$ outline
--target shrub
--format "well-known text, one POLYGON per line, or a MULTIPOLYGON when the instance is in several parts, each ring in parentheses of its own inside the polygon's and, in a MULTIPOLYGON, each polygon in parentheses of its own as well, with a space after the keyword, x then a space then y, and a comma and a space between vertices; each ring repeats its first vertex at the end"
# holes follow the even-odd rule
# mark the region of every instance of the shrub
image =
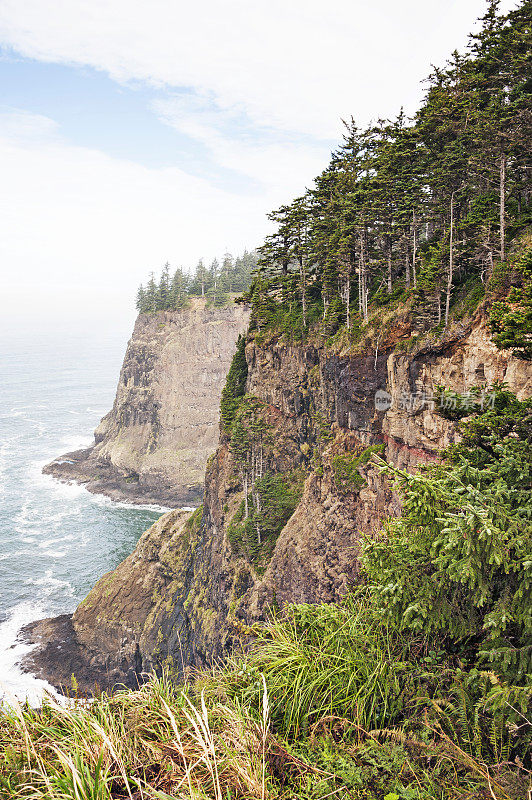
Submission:
POLYGON ((489 663, 502 678, 519 680, 532 671, 532 608, 530 602, 532 587, 532 504, 530 488, 532 466, 530 440, 532 401, 519 402, 509 391, 498 389, 494 408, 463 424, 464 441, 450 449, 446 466, 433 466, 415 475, 383 465, 383 470, 394 478, 404 498, 402 518, 388 523, 384 536, 366 544, 364 559, 369 579, 385 618, 402 628, 443 636, 456 647, 470 643, 469 659, 489 663))

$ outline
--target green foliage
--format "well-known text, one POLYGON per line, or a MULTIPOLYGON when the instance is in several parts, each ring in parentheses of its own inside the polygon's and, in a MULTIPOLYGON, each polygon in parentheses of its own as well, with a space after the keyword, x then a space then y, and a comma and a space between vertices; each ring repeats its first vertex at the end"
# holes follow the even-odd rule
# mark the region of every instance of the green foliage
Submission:
POLYGON ((497 396, 497 387, 490 389, 477 387, 473 387, 465 393, 459 393, 453 390, 448 389, 441 385, 436 385, 434 394, 435 410, 436 412, 447 419, 456 421, 491 406, 492 401, 494 403, 497 396))
POLYGON ((516 267, 517 279, 521 285, 513 287, 509 294, 507 301, 493 303, 491 311, 490 320, 492 330, 495 334, 494 340, 498 347, 512 349, 516 356, 525 359, 532 359, 532 248, 529 248, 521 257, 516 267))
POLYGON ((198 532, 202 522, 203 518, 203 505, 200 505, 191 515, 187 520, 185 524, 185 529, 187 532, 194 533, 198 532))
POLYGON ((460 286, 457 289, 455 300, 452 306, 455 318, 459 319, 468 317, 472 315, 478 307, 485 296, 486 290, 484 285, 479 275, 474 275, 469 278, 460 286))
POLYGON ((237 342, 235 355, 233 357, 224 388, 223 387, 221 398, 220 413, 222 425, 224 430, 229 433, 237 412, 241 399, 245 393, 248 370, 245 353, 246 338, 242 335, 239 335, 237 342))
POLYGON ((274 472, 268 465, 273 446, 273 429, 267 418, 267 405, 252 395, 245 395, 241 400, 231 425, 230 450, 239 473, 244 497, 228 528, 228 536, 235 550, 244 554, 258 567, 262 567, 271 554, 277 537, 298 504, 302 490, 304 477, 301 470, 294 470, 283 475, 274 472))
POLYGON ((487 763, 500 763, 506 761, 527 749, 532 741, 532 725, 521 725, 531 705, 532 695, 532 686, 520 687, 510 685, 500 680, 495 673, 475 668, 466 671, 458 668, 454 673, 452 682, 444 697, 431 698, 431 705, 437 713, 438 723, 452 741, 460 741, 460 747, 471 757, 487 763), (520 730, 520 736, 515 735, 520 730))
POLYGON ((266 409, 266 404, 254 396, 249 394, 243 396, 239 403, 231 425, 231 436, 230 443, 231 451, 236 462, 243 471, 260 472, 264 462, 265 448, 271 444, 271 426, 268 422, 265 415, 266 409), (255 463, 258 458, 259 464, 255 463))
POLYGON ((177 268, 171 278, 170 273, 170 265, 166 262, 157 283, 152 271, 145 287, 141 285, 137 292, 136 306, 139 313, 153 313, 163 310, 176 310, 185 308, 192 296, 205 297, 209 303, 216 307, 225 306, 230 300, 232 294, 246 292, 251 282, 252 275, 257 265, 257 253, 245 251, 243 255, 235 259, 227 252, 221 266, 216 258, 209 267, 204 266, 203 259, 199 261, 193 273, 177 268))
POLYGON ((268 472, 255 481, 253 492, 248 495, 247 501, 250 511, 245 518, 245 500, 243 500, 228 527, 228 537, 235 552, 246 555, 249 560, 257 565, 263 565, 271 555, 278 536, 297 506, 301 497, 303 485, 303 475, 300 469, 284 474, 272 474, 268 472))
MULTIPOLYGON (((330 714, 317 719, 306 734, 300 726, 297 736, 284 737, 269 712, 270 687, 247 661, 240 659, 228 670, 199 674, 194 684, 177 689, 165 677, 151 679, 138 690, 99 696, 89 703, 76 701, 64 707, 47 699, 40 710, 27 707, 3 708, 0 713, 0 792, 4 798, 42 800, 105 800, 140 797, 165 799, 244 800, 274 799, 323 800, 336 796, 353 800, 485 800, 522 800, 527 794, 527 773, 511 763, 491 766, 462 750, 453 738, 462 705, 438 711, 440 732, 434 732, 433 725, 426 726, 418 716, 407 728, 363 729, 351 707, 346 718, 330 714)), ((335 631, 343 637, 335 614, 316 631, 327 638, 335 631)), ((356 656, 363 657, 362 650, 352 649, 356 656)))
POLYGON ((338 454, 332 458, 332 466, 335 486, 341 493, 356 492, 365 485, 365 481, 362 475, 358 471, 358 466, 356 457, 350 454, 338 454))
POLYGON ((414 713, 419 699, 430 685, 434 691, 443 675, 441 661, 428 665, 422 661, 410 663, 407 658, 411 642, 378 619, 366 593, 351 595, 340 605, 291 605, 284 615, 256 631, 258 640, 249 656, 248 663, 252 674, 264 674, 269 689, 272 719, 282 731, 296 736, 323 716, 334 715, 351 719, 366 730, 383 727, 414 713))
POLYGON ((499 387, 493 408, 463 424, 463 441, 450 449, 448 464, 413 475, 384 465, 382 469, 395 479, 404 499, 402 518, 388 523, 385 536, 367 544, 364 558, 369 580, 386 619, 405 629, 443 635, 457 646, 469 640, 472 650, 470 658, 489 663, 499 676, 511 680, 519 680, 532 671, 532 608, 530 601, 532 586, 532 505, 530 491, 532 460, 530 443, 532 401, 519 402, 509 391, 499 387))
POLYGON ((349 453, 339 454, 333 457, 332 462, 333 475, 336 488, 343 493, 349 492, 353 493, 358 491, 366 484, 365 480, 358 470, 359 467, 365 465, 371 458, 375 454, 382 454, 384 447, 383 445, 372 445, 363 450, 360 454, 356 455, 349 453))
MULTIPOLYGON (((430 329, 473 314, 483 298, 486 283, 493 289, 492 271, 505 262, 509 245, 525 230, 532 216, 528 161, 532 142, 530 106, 529 0, 523 0, 516 9, 502 15, 493 3, 464 55, 454 52, 444 68, 433 69, 424 101, 413 119, 406 119, 402 112, 394 121, 383 120, 361 131, 352 118, 346 122, 344 138, 312 189, 269 215, 276 228, 259 249, 259 267, 246 298, 252 302, 251 330, 298 340, 311 335, 337 336, 343 329, 346 345, 375 311, 403 303, 415 306, 418 327, 430 329)), ((519 354, 530 353, 530 295, 523 289, 516 309, 512 302, 494 307, 493 324, 501 346, 514 347, 519 354)))

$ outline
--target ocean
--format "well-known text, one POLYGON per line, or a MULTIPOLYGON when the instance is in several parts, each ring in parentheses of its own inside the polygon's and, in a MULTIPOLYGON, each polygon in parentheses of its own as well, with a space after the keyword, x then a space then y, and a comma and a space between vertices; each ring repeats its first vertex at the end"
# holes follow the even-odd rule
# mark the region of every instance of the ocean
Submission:
POLYGON ((2 335, 0 355, 0 698, 12 695, 36 704, 47 685, 32 676, 21 672, 16 663, 29 648, 16 640, 20 627, 36 619, 71 612, 99 578, 130 553, 141 535, 165 509, 154 507, 135 507, 90 494, 80 486, 62 484, 41 473, 42 466, 60 454, 92 444, 93 431, 102 416, 111 408, 127 338, 124 333, 79 335, 41 334, 33 336, 20 331, 2 335))

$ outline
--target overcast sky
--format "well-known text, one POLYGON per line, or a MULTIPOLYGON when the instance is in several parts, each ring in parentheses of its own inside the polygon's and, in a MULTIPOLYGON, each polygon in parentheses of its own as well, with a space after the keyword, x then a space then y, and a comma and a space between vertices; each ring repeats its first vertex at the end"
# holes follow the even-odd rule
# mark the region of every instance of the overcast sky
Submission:
POLYGON ((199 259, 255 247, 269 228, 265 213, 304 191, 326 164, 341 135, 341 118, 352 115, 362 125, 377 117, 395 117, 402 105, 413 114, 423 94, 422 79, 429 73, 431 63, 442 65, 453 49, 462 49, 485 6, 483 0, 335 0, 208 0, 192 4, 183 0, 0 0, 0 166, 1 170, 0 261, 2 276, 2 327, 19 325, 86 328, 89 323, 118 328, 131 325, 136 287, 152 269, 158 271, 165 261, 191 269, 199 259))

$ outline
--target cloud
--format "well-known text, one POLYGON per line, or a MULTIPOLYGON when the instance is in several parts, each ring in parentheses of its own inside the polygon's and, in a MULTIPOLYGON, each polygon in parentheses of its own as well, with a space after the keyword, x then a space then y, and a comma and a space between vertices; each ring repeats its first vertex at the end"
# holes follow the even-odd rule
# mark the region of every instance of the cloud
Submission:
POLYGON ((221 109, 212 99, 201 98, 194 94, 188 93, 167 99, 154 101, 153 107, 160 119, 178 131, 200 142, 206 147, 215 163, 223 168, 246 176, 254 181, 255 191, 276 199, 274 205, 280 204, 288 198, 301 192, 326 165, 334 142, 314 140, 295 134, 284 134, 265 126, 253 126, 248 117, 242 112, 221 109))
POLYGON ((0 136, 3 140, 22 143, 25 142, 50 140, 56 137, 58 133, 58 126, 56 122, 48 117, 21 109, 10 109, 0 113, 0 136))
POLYGON ((324 138, 338 136, 340 117, 354 114, 365 122, 371 117, 396 113, 401 103, 412 109, 420 95, 419 81, 427 72, 431 62, 441 62, 455 46, 462 46, 474 19, 484 11, 484 0, 404 0, 400 4, 392 0, 370 3, 360 0, 339 0, 328 4, 320 0, 223 0, 209 0, 193 4, 169 0, 36 0, 2 0, 0 12, 0 36, 3 42, 28 57, 55 62, 90 65, 121 81, 141 80, 157 86, 192 88, 200 96, 213 97, 218 108, 232 113, 244 111, 254 123, 324 138))
POLYGON ((158 269, 164 261, 192 267, 201 255, 208 259, 228 248, 234 252, 259 243, 268 229, 265 213, 301 193, 327 162, 331 142, 342 134, 340 120, 353 114, 361 125, 378 116, 393 116, 403 104, 412 113, 421 97, 420 81, 434 63, 442 63, 455 47, 463 47, 475 18, 483 14, 485 0, 383 0, 371 3, 361 0, 222 0, 187 3, 177 0, 4 0, 0 4, 0 42, 12 53, 40 61, 96 69, 128 87, 142 86, 142 103, 151 96, 153 113, 181 133, 180 146, 190 161, 179 168, 150 168, 65 139, 54 118, 29 112, 24 103, 0 116, 0 165, 3 189, 0 212, 0 257, 6 268, 3 317, 26 313, 26 319, 64 313, 66 305, 80 314, 116 315, 132 308, 131 294, 150 269, 158 269), (191 174, 192 161, 203 151, 208 154, 199 176, 191 174), (216 167, 246 179, 217 181, 216 167), (185 149, 183 134, 202 147, 185 149))
MULTIPOLYGON (((68 144, 56 133, 53 121, 35 115, 11 113, 0 116, 0 168, 2 175, 2 196, 0 214, 0 259, 5 268, 3 287, 4 309, 10 310, 6 295, 11 291, 18 297, 23 286, 31 295, 40 285, 59 291, 68 285, 82 310, 86 302, 109 306, 107 298, 122 293, 122 303, 131 306, 136 285, 145 279, 149 269, 158 270, 167 259, 174 265, 193 267, 201 255, 209 259, 227 247, 236 252, 259 242, 267 227, 263 212, 264 197, 240 197, 214 187, 204 179, 192 176, 177 168, 150 169, 131 162, 113 159, 97 151, 68 144), (90 301, 84 294, 92 286, 90 301)), ((58 312, 59 299, 50 310, 58 312)))

